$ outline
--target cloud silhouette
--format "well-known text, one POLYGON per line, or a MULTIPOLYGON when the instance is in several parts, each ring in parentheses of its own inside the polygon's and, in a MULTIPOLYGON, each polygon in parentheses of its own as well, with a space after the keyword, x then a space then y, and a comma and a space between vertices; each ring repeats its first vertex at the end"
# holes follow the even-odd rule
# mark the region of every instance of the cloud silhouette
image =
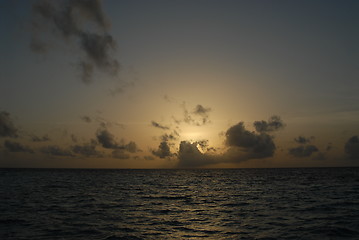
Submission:
POLYGON ((269 157, 273 156, 276 147, 273 141, 273 137, 265 133, 256 134, 255 132, 251 132, 245 129, 243 121, 231 127, 227 130, 225 134, 226 138, 226 145, 232 147, 237 147, 247 153, 251 153, 253 158, 260 158, 269 157))
POLYGON ((79 49, 85 57, 78 63, 79 68, 82 74, 81 78, 84 83, 91 83, 93 74, 95 68, 111 75, 117 75, 119 68, 119 64, 117 60, 111 57, 111 52, 116 48, 116 43, 112 36, 108 32, 110 24, 107 21, 102 9, 102 1, 98 0, 81 0, 59 1, 42 0, 33 4, 33 37, 29 47, 35 52, 40 53, 46 53, 50 47, 44 40, 40 39, 40 35, 46 33, 52 34, 58 39, 63 39, 65 44, 73 43, 79 45, 79 49))
POLYGON ((162 125, 157 122, 153 121, 151 121, 151 125, 154 127, 164 130, 168 130, 169 128, 169 127, 162 125))
POLYGON ((311 139, 312 138, 314 137, 308 138, 306 138, 302 136, 298 136, 298 137, 294 139, 294 141, 300 144, 305 144, 310 143, 311 139))
POLYGON ((307 145, 305 146, 299 146, 294 148, 290 148, 289 150, 289 154, 294 156, 297 157, 309 157, 314 153, 319 151, 317 147, 313 145, 307 145))
POLYGON ((34 151, 32 149, 17 142, 6 140, 4 143, 4 145, 5 149, 11 152, 21 152, 34 153, 34 151))
POLYGON ((48 135, 43 135, 45 136, 40 137, 33 135, 35 136, 31 136, 31 140, 34 142, 45 142, 50 141, 50 137, 49 139, 48 135))
POLYGON ((274 115, 267 120, 269 121, 263 121, 265 120, 259 121, 255 121, 253 124, 257 132, 261 133, 277 131, 278 130, 285 127, 285 125, 279 116, 274 115))
POLYGON ((136 143, 132 141, 131 141, 127 144, 123 145, 123 148, 127 151, 131 153, 134 153, 140 151, 138 148, 136 143))
MULTIPOLYGON (((198 104, 191 112, 186 108, 186 104, 184 102, 182 105, 183 111, 184 117, 183 115, 183 120, 185 123, 197 126, 200 126, 210 123, 209 117, 209 113, 211 110, 211 108, 207 108, 202 106, 203 105, 198 104)), ((176 120, 174 121, 179 121, 177 120, 176 120)))
POLYGON ((54 156, 71 157, 73 157, 74 156, 72 152, 68 150, 62 148, 56 145, 51 145, 43 147, 40 150, 42 153, 54 156))
POLYGON ((183 168, 192 168, 200 167, 218 162, 218 160, 216 160, 215 156, 208 155, 201 153, 197 147, 198 143, 196 142, 192 143, 188 141, 181 141, 179 148, 178 155, 178 167, 183 168))
POLYGON ((87 123, 91 123, 92 121, 91 117, 84 115, 86 116, 82 116, 81 119, 82 120, 87 123))
POLYGON ((102 157, 103 155, 102 153, 96 150, 96 147, 97 143, 95 140, 91 140, 90 143, 86 143, 82 145, 77 144, 70 147, 73 152, 74 153, 88 157, 102 157))
POLYGON ((18 136, 17 134, 18 130, 17 129, 14 125, 9 113, 5 111, 1 111, 0 114, 0 137, 12 137, 14 138, 18 136))
POLYGON ((170 148, 167 142, 168 141, 162 141, 159 146, 157 150, 152 150, 152 154, 156 156, 161 158, 165 158, 168 157, 173 156, 173 155, 170 150, 170 148))
POLYGON ((114 135, 110 133, 107 129, 101 129, 103 130, 98 130, 96 136, 97 136, 97 140, 102 146, 103 147, 107 149, 112 149, 112 157, 120 159, 127 159, 131 157, 132 156, 128 153, 133 153, 141 151, 142 150, 139 150, 136 143, 132 141, 131 140, 128 144, 122 143, 120 144, 116 142, 114 135))
POLYGON ((164 141, 173 141, 178 139, 179 135, 177 131, 173 131, 172 133, 168 134, 167 133, 160 136, 161 140, 164 141))
POLYGON ((119 146, 117 142, 115 140, 114 135, 113 135, 106 129, 102 129, 104 130, 98 130, 96 135, 97 139, 97 140, 102 146, 103 147, 109 149, 114 149, 119 148, 119 146))
POLYGON ((208 146, 208 140, 203 140, 195 142, 183 141, 180 144, 178 154, 178 167, 183 167, 187 168, 196 167, 200 167, 212 164, 223 163, 237 163, 248 160, 261 158, 272 157, 276 149, 274 141, 274 137, 264 132, 274 132, 284 127, 285 125, 279 117, 272 117, 268 122, 264 121, 256 121, 258 127, 261 125, 257 133, 246 130, 243 122, 239 122, 238 124, 232 126, 223 134, 225 137, 225 144, 227 148, 221 153, 214 148, 208 146), (197 148, 199 147, 203 150, 207 150, 204 154, 197 148))
POLYGON ((346 154, 348 154, 351 159, 359 159, 359 137, 357 136, 353 136, 349 138, 345 144, 344 149, 346 154))

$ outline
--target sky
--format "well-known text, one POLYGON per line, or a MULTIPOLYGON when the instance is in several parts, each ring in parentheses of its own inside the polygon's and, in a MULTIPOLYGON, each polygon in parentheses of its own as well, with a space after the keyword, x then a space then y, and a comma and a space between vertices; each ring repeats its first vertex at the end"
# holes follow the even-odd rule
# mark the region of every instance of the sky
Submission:
POLYGON ((217 168, 326 167, 359 166, 359 5, 359 1, 248 1, 216 0, 150 1, 82 0, 40 1, 0 0, 0 167, 49 168, 217 168))

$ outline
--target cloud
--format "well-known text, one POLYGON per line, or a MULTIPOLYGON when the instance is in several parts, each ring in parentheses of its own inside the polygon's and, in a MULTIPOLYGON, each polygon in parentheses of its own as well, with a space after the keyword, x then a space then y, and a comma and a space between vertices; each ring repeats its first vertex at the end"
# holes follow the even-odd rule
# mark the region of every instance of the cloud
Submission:
POLYGON ((124 128, 124 125, 120 123, 107 120, 100 116, 97 117, 93 119, 97 120, 95 121, 98 122, 101 127, 105 129, 109 127, 115 126, 119 127, 124 128))
POLYGON ((279 116, 274 115, 267 120, 269 121, 263 121, 265 120, 259 121, 255 121, 253 124, 257 132, 261 133, 268 132, 276 131, 285 127, 285 125, 279 116))
POLYGON ((124 144, 124 145, 118 147, 118 149, 113 150, 112 153, 112 157, 120 159, 128 159, 132 156, 128 153, 135 153, 140 151, 142 150, 139 150, 136 143, 132 141, 131 140, 128 144, 124 144))
MULTIPOLYGON (((246 130, 243 122, 239 122, 239 123, 230 127, 224 134, 226 147, 227 147, 224 152, 220 153, 213 147, 208 147, 208 140, 203 140, 195 142, 181 141, 178 153, 178 167, 200 167, 212 164, 223 163, 237 163, 251 159, 265 158, 273 156, 276 149, 273 139, 275 138, 262 131, 258 133, 246 130), (204 154, 197 148, 199 147, 203 150, 208 149, 204 154)), ((282 127, 274 127, 271 131, 279 130, 282 127)))
POLYGON ((54 156, 60 156, 73 157, 74 156, 71 151, 63 149, 58 146, 54 145, 51 145, 44 147, 39 150, 43 153, 54 156))
POLYGON ((201 148, 203 150, 207 148, 208 146, 208 142, 210 141, 206 140, 200 140, 196 142, 201 148))
POLYGON ((211 110, 211 108, 206 108, 199 104, 195 107, 195 108, 193 112, 194 114, 203 116, 207 116, 207 115, 211 110))
POLYGON ((159 128, 163 130, 168 130, 169 128, 169 127, 159 124, 158 122, 152 121, 151 124, 153 127, 159 128))
POLYGON ((170 148, 167 142, 166 141, 162 141, 159 146, 157 150, 152 150, 152 154, 161 158, 165 158, 168 157, 173 156, 173 155, 170 150, 170 148))
POLYGON ((247 153, 251 153, 251 158, 260 158, 269 157, 273 156, 276 147, 273 141, 273 137, 265 133, 256 134, 255 132, 251 132, 245 129, 243 122, 239 122, 239 123, 229 128, 225 134, 226 138, 226 145, 232 147, 238 147, 247 153))
POLYGON ((10 141, 6 140, 4 143, 4 145, 5 149, 11 152, 21 152, 34 153, 34 151, 32 149, 17 142, 10 141))
POLYGON ((35 136, 31 136, 31 140, 34 142, 45 142, 50 141, 50 137, 49 139, 48 135, 45 135, 41 137, 35 136))
POLYGON ((33 6, 33 37, 29 47, 35 52, 40 53, 46 53, 49 48, 49 44, 40 38, 40 34, 49 33, 58 39, 62 39, 67 44, 71 43, 78 44, 81 54, 85 57, 77 63, 82 74, 81 78, 84 83, 91 83, 93 74, 95 68, 111 75, 117 75, 119 68, 119 64, 117 60, 111 57, 110 52, 115 49, 116 43, 112 36, 108 32, 110 24, 107 21, 102 9, 102 1, 98 0, 83 0, 57 1, 43 0, 36 2, 33 6))
POLYGON ((349 138, 345 144, 344 149, 345 149, 345 153, 348 154, 351 159, 359 159, 359 137, 357 136, 353 136, 349 138))
POLYGON ((79 154, 88 157, 92 157, 90 156, 97 157, 101 157, 102 155, 102 153, 96 150, 96 147, 97 143, 95 140, 91 140, 90 143, 88 143, 81 145, 78 144, 71 146, 71 151, 72 149, 73 153, 79 154))
POLYGON ((11 118, 9 113, 5 111, 1 111, 0 114, 0 137, 14 137, 14 138, 18 136, 17 133, 18 130, 17 129, 14 125, 11 118))
POLYGON ((182 105, 184 115, 183 120, 185 123, 190 124, 197 126, 200 126, 210 123, 209 117, 209 113, 211 110, 211 108, 206 108, 199 104, 190 112, 187 110, 186 105, 184 102, 182 105))
POLYGON ((86 116, 82 116, 81 118, 84 122, 89 123, 93 122, 92 121, 91 117, 84 115, 86 116))
POLYGON ((132 141, 131 141, 127 144, 123 145, 123 148, 127 151, 131 153, 134 153, 140 151, 138 148, 136 143, 132 141))
POLYGON ((161 137, 160 135, 161 140, 164 141, 173 141, 178 139, 179 135, 177 131, 173 131, 173 133, 167 134, 167 133, 162 135, 161 137))
POLYGON ((309 138, 306 138, 302 136, 298 136, 298 137, 294 139, 294 141, 300 144, 305 144, 310 143, 310 142, 313 137, 309 138))
POLYGON ((196 142, 192 143, 187 141, 181 141, 179 148, 178 155, 179 162, 178 163, 178 167, 190 168, 193 167, 199 167, 207 165, 214 163, 216 163, 215 157, 211 157, 210 155, 206 155, 200 152, 198 148, 197 147, 198 143, 196 142))
POLYGON ((138 149, 137 145, 135 142, 131 141, 127 144, 123 143, 120 144, 116 142, 114 135, 110 133, 107 129, 97 130, 97 138, 98 142, 102 145, 102 147, 109 149, 113 149, 112 153, 112 157, 120 159, 127 159, 131 157, 128 153, 133 153, 141 151, 142 150, 138 149))
POLYGON ((104 130, 98 130, 97 135, 96 133, 97 140, 102 146, 103 147, 109 149, 114 149, 119 148, 119 146, 117 142, 116 143, 114 136, 106 129, 102 129, 104 130))
POLYGON ((297 157, 309 157, 314 153, 319 151, 317 147, 313 145, 307 145, 305 146, 299 146, 294 148, 290 148, 289 150, 289 154, 294 156, 297 157))

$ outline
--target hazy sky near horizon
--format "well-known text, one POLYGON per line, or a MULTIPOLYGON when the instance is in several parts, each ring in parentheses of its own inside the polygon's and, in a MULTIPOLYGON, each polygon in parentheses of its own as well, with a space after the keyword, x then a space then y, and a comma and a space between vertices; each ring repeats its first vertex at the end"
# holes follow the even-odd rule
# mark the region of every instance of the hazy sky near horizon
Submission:
POLYGON ((166 168, 181 167, 270 167, 359 166, 359 1, 203 1, 122 1, 110 0, 36 1, 0 0, 1 55, 0 67, 0 167, 166 168))

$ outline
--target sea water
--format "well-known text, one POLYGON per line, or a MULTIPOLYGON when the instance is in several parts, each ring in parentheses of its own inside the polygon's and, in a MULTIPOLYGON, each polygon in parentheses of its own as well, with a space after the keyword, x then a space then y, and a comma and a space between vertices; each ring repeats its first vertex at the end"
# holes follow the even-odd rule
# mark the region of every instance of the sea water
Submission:
POLYGON ((126 239, 322 239, 359 239, 359 168, 295 168, 291 169, 245 169, 145 170, 35 169, 0 169, 0 239, 126 239))

